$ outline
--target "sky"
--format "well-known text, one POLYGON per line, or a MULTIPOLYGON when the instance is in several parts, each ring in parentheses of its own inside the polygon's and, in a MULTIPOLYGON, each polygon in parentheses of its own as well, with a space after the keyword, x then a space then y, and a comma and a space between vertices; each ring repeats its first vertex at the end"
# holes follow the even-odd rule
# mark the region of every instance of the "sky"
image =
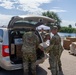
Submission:
POLYGON ((0 26, 4 25, 8 25, 8 23, 11 17, 14 16, 23 15, 32 14, 36 15, 34 14, 39 15, 41 15, 42 12, 51 11, 52 11, 58 14, 58 15, 61 20, 62 21, 61 26, 68 26, 70 23, 72 26, 72 27, 76 28, 75 24, 76 22, 76 0, 0 0, 0 26))

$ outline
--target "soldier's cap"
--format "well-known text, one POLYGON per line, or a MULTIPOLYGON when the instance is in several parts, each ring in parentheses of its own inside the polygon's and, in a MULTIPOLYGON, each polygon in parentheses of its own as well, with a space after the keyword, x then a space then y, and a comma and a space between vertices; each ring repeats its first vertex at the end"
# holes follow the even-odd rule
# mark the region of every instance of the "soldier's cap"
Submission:
POLYGON ((51 29, 51 30, 55 30, 59 28, 57 26, 53 26, 51 29))
POLYGON ((45 36, 50 35, 49 33, 46 33, 45 36))

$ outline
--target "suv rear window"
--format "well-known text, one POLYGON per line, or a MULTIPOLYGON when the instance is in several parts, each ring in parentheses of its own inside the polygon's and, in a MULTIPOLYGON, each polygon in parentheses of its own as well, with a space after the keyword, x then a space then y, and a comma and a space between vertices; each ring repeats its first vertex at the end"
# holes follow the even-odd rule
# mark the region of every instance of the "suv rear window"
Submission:
POLYGON ((3 31, 4 30, 0 29, 0 35, 3 39, 3 31))

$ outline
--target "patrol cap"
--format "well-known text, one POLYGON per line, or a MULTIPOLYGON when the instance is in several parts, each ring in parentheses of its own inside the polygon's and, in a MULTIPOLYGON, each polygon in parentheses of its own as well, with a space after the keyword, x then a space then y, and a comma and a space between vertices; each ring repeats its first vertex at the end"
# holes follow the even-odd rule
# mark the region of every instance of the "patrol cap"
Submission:
POLYGON ((44 35, 47 36, 51 34, 47 33, 44 35))
POLYGON ((55 30, 59 28, 57 26, 53 26, 51 29, 51 30, 55 30))

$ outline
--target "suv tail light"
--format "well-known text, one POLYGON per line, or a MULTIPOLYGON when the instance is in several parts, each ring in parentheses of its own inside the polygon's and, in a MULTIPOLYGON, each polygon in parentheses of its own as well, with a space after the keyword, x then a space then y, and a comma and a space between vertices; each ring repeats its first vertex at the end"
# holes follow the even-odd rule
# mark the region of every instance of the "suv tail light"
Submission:
POLYGON ((7 45, 2 45, 2 56, 4 57, 9 56, 9 46, 7 45))

